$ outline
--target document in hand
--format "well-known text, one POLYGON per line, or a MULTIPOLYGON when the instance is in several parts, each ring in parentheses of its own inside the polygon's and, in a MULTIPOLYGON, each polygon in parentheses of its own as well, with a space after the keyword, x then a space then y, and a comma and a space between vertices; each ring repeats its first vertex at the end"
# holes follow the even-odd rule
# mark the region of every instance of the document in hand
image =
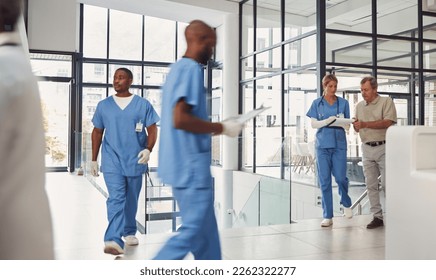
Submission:
POLYGON ((332 123, 327 126, 333 126, 342 127, 346 125, 348 125, 354 122, 354 119, 340 118, 336 118, 332 123))
POLYGON ((258 115, 271 107, 264 107, 262 104, 260 107, 244 114, 237 117, 236 118, 237 121, 241 123, 244 123, 252 119, 258 115))

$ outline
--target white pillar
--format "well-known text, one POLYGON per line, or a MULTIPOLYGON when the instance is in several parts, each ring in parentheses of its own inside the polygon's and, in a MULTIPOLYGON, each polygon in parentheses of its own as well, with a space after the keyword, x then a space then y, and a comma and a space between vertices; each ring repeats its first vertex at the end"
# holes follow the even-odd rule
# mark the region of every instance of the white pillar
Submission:
MULTIPOLYGON (((225 16, 223 28, 223 38, 219 38, 223 43, 223 79, 222 108, 222 120, 234 116, 238 114, 239 72, 239 37, 238 14, 229 14, 225 16)), ((222 219, 221 224, 223 228, 228 228, 232 227, 233 221, 233 214, 228 212, 233 208, 233 170, 237 170, 238 166, 238 138, 230 138, 226 136, 220 136, 222 139, 222 167, 223 175, 222 186, 218 186, 220 194, 221 202, 220 210, 222 219)))
MULTIPOLYGON (((238 114, 239 73, 239 38, 238 15, 234 14, 229 14, 225 16, 223 37, 222 39, 224 43, 223 52, 223 74, 222 113, 222 118, 225 119, 234 116, 238 114)), ((237 170, 238 158, 238 138, 223 137, 222 140, 223 145, 222 150, 223 155, 222 162, 223 169, 228 170, 237 170)))

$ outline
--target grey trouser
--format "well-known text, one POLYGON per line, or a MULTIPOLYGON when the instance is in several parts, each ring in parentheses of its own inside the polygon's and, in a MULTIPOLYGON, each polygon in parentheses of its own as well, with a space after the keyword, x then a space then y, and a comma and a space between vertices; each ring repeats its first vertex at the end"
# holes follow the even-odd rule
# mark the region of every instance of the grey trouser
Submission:
POLYGON ((385 145, 383 145, 372 147, 363 143, 362 144, 362 151, 363 155, 362 158, 363 168, 367 190, 369 200, 370 204, 370 210, 375 218, 383 219, 383 213, 380 201, 380 197, 379 180, 378 178, 381 174, 381 185, 382 189, 386 192, 385 179, 385 145))

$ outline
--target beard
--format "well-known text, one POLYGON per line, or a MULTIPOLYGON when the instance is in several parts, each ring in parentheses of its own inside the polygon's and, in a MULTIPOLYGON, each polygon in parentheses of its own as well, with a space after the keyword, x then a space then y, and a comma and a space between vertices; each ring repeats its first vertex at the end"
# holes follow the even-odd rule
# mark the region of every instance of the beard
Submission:
POLYGON ((199 59, 201 64, 206 65, 209 60, 211 57, 211 53, 208 51, 207 50, 203 51, 200 55, 199 59))

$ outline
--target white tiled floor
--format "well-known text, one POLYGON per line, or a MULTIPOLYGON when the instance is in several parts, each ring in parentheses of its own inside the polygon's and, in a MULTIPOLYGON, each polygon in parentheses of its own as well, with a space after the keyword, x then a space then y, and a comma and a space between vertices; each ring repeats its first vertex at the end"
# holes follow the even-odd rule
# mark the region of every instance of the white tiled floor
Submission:
MULTIPOLYGON (((334 225, 330 228, 320 228, 320 219, 303 220, 292 224, 266 226, 262 227, 225 229, 220 232, 223 258, 229 260, 264 260, 281 259, 304 260, 377 260, 385 258, 384 248, 385 240, 384 228, 368 230, 365 225, 372 219, 369 215, 357 216, 350 220, 343 217, 334 218, 334 225)), ((140 241, 138 246, 126 246, 124 255, 116 257, 103 253, 103 237, 106 226, 106 213, 105 198, 85 177, 67 173, 47 173, 47 190, 51 206, 55 237, 55 253, 57 259, 70 260, 104 260, 119 259, 134 260, 151 259, 171 234, 167 233, 157 234, 137 235, 140 241)))

